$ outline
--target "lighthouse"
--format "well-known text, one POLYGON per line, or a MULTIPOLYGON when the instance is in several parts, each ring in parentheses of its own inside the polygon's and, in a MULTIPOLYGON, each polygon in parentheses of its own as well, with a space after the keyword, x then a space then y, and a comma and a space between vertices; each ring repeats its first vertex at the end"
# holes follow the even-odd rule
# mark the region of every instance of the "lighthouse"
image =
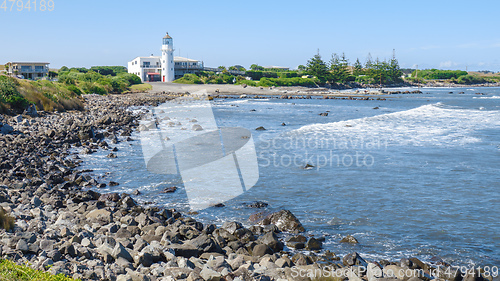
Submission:
POLYGON ((162 67, 161 72, 162 82, 170 82, 174 80, 174 57, 173 40, 171 36, 167 33, 164 38, 163 36, 162 51, 161 65, 162 67))

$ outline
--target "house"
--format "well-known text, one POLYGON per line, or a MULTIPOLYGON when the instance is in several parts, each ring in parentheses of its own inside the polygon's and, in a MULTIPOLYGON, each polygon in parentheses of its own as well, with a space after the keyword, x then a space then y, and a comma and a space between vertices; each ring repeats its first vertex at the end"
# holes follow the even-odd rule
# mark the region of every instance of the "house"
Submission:
POLYGON ((173 54, 174 51, 173 46, 173 38, 167 33, 162 42, 162 56, 137 57, 128 63, 128 72, 136 75, 140 77, 142 82, 169 82, 182 77, 187 73, 196 73, 204 70, 203 62, 196 60, 180 57, 174 57, 173 54))
POLYGON ((21 76, 25 79, 33 79, 33 80, 47 77, 49 73, 49 63, 45 62, 9 62, 5 65, 8 67, 7 74, 12 75, 16 75, 21 76))

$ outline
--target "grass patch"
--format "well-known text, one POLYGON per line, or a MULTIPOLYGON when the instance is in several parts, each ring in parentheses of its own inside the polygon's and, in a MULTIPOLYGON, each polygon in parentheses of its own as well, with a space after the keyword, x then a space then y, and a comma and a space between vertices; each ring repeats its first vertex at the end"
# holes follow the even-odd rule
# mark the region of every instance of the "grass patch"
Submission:
POLYGON ((130 92, 135 93, 140 93, 145 92, 151 90, 152 90, 152 86, 149 84, 136 84, 138 85, 134 85, 130 86, 130 92))
POLYGON ((74 281, 80 279, 73 279, 62 274, 55 275, 51 275, 50 273, 32 269, 27 266, 22 266, 18 265, 11 261, 7 260, 1 260, 0 265, 0 280, 3 281, 74 281))

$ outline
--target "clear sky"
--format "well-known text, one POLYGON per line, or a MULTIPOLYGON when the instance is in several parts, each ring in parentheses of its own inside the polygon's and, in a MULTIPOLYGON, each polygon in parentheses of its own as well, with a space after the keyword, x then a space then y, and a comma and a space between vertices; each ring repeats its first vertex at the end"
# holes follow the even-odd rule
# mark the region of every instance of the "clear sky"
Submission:
POLYGON ((206 66, 216 67, 222 65, 229 66, 238 64, 248 68, 251 64, 287 66, 293 68, 306 63, 318 50, 325 60, 329 60, 332 53, 345 53, 352 63, 358 57, 363 63, 370 52, 373 58, 389 59, 394 48, 401 67, 457 69, 500 71, 500 34, 498 16, 500 1, 426 1, 359 1, 315 0, 301 1, 287 0, 218 1, 124 0, 118 1, 98 0, 53 0, 55 10, 42 12, 24 9, 18 12, 16 4, 10 12, 11 1, 7 0, 6 11, 0 7, 0 63, 11 61, 49 61, 52 68, 103 65, 124 65, 137 56, 160 55, 161 39, 167 31, 174 39, 175 55, 203 60, 206 66))

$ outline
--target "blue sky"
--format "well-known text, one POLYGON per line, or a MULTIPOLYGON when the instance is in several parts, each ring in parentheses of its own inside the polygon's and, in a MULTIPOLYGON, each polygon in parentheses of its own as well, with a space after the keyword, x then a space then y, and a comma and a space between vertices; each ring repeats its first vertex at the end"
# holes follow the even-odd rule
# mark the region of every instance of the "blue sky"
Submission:
POLYGON ((206 66, 229 66, 238 64, 248 67, 254 63, 265 66, 276 65, 294 68, 300 64, 304 64, 319 50, 325 60, 329 60, 332 53, 345 53, 352 63, 358 57, 363 63, 370 52, 373 58, 390 59, 393 48, 402 67, 457 69, 500 71, 500 39, 497 19, 500 2, 496 1, 322 1, 313 0, 305 1, 260 0, 246 1, 192 1, 148 0, 138 1, 54 0, 55 8, 53 12, 16 11, 16 6, 10 11, 10 4, 7 0, 7 12, 0 8, 0 63, 11 61, 48 61, 54 69, 63 66, 124 65, 137 56, 160 55, 161 39, 167 31, 174 39, 175 55, 203 60, 206 66))

